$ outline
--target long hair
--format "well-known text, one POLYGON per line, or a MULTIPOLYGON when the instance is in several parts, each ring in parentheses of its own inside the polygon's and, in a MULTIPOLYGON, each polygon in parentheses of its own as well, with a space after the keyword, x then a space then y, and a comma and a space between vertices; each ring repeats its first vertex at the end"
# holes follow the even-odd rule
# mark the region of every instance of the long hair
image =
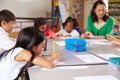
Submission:
POLYGON ((11 49, 2 53, 4 54, 5 53, 9 53, 9 51, 11 51, 13 48, 13 50, 18 47, 21 47, 27 50, 31 51, 33 59, 36 54, 32 51, 34 50, 32 50, 33 46, 37 46, 42 42, 44 41, 44 37, 41 32, 37 29, 32 27, 27 27, 29 28, 25 28, 21 30, 18 36, 17 41, 14 47, 11 49))
MULTIPOLYGON (((98 22, 97 16, 95 12, 94 12, 96 8, 99 4, 104 5, 106 7, 105 3, 101 0, 97 0, 94 4, 91 11, 91 15, 93 22, 98 22)), ((109 17, 110 16, 106 15, 106 12, 102 19, 106 22, 106 21, 109 17)))

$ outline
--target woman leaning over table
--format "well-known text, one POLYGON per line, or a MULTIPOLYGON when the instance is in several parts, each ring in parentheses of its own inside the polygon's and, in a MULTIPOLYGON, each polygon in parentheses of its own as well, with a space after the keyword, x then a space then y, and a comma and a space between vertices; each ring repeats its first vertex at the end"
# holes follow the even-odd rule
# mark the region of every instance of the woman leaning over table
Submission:
POLYGON ((114 24, 113 18, 111 18, 111 17, 107 15, 106 10, 106 6, 104 2, 100 0, 99 0, 95 2, 91 11, 91 13, 88 17, 87 24, 87 28, 86 29, 87 31, 80 36, 83 38, 98 39, 107 39, 107 37, 106 37, 108 34, 112 34, 112 32, 114 24))

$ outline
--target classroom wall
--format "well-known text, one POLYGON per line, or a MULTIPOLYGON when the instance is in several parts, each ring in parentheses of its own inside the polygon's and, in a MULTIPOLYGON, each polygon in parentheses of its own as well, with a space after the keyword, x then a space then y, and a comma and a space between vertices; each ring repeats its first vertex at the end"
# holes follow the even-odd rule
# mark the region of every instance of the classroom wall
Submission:
POLYGON ((98 1, 96 0, 85 0, 84 5, 84 28, 86 28, 87 22, 87 16, 90 15, 90 12, 95 1, 98 1))
POLYGON ((51 12, 52 7, 51 2, 51 0, 0 0, 0 10, 4 9, 8 9, 12 11, 16 16, 17 17, 40 17, 38 16, 46 17, 47 13, 47 12, 51 12))

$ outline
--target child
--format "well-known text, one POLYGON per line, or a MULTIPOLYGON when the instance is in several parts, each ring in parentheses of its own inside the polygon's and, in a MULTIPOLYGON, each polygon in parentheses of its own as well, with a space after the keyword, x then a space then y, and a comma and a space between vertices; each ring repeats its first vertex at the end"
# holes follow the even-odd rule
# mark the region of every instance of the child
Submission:
POLYGON ((40 17, 41 18, 36 18, 34 22, 34 27, 39 29, 44 35, 45 36, 47 37, 45 38, 55 38, 56 36, 54 32, 48 28, 47 28, 46 24, 46 20, 44 18, 40 17))
POLYGON ((57 56, 56 54, 52 54, 52 55, 51 59, 47 60, 43 58, 40 56, 39 56, 43 48, 44 44, 44 38, 40 31, 39 30, 32 27, 27 27, 29 28, 25 28, 21 30, 18 36, 16 43, 16 45, 12 48, 11 49, 4 52, 3 53, 3 54, 7 54, 7 56, 3 57, 0 61, 0 80, 14 80, 17 76, 19 73, 21 69, 26 63, 32 59, 32 60, 31 64, 32 63, 36 65, 41 66, 45 68, 51 68, 55 67, 55 63, 57 62, 57 56), (4 72, 6 73, 3 73, 4 72))
POLYGON ((64 29, 63 29, 56 33, 58 37, 79 37, 79 33, 74 29, 73 24, 73 19, 70 17, 68 17, 65 22, 64 24, 63 22, 64 29))
POLYGON ((111 35, 107 35, 107 39, 111 41, 111 43, 113 43, 115 45, 119 45, 120 47, 120 39, 118 39, 115 37, 111 35))
MULTIPOLYGON (((7 10, 3 10, 1 11, 0 12, 0 49, 3 50, 7 50, 11 48, 15 45, 15 41, 13 40, 8 36, 11 31, 12 31, 13 27, 13 26, 15 23, 15 17, 13 13, 11 11, 7 10)), ((1 51, 0 50, 0 52, 1 52, 1 51)))
POLYGON ((75 18, 73 18, 73 25, 75 30, 77 30, 79 34, 81 34, 80 30, 77 19, 75 18))

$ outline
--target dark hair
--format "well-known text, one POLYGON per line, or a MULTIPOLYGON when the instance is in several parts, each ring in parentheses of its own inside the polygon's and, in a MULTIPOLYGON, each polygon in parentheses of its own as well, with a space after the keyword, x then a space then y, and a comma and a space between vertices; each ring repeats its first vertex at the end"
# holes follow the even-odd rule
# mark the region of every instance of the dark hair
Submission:
POLYGON ((41 25, 45 25, 47 21, 45 21, 47 20, 41 17, 38 18, 37 17, 34 21, 34 26, 35 28, 39 28, 41 25))
POLYGON ((74 28, 78 27, 78 22, 76 18, 73 18, 73 24, 74 28))
POLYGON ((17 41, 15 45, 12 49, 9 50, 2 53, 3 54, 6 52, 7 52, 7 53, 13 49, 13 50, 17 47, 21 47, 27 50, 31 51, 33 59, 35 55, 35 54, 32 49, 34 47, 32 46, 37 46, 42 42, 44 41, 44 37, 41 32, 37 29, 32 27, 27 27, 29 28, 23 28, 20 32, 18 36, 17 41))
MULTIPOLYGON (((98 22, 97 16, 95 12, 94 11, 99 4, 104 5, 106 6, 104 2, 101 0, 97 0, 94 4, 91 11, 91 15, 93 22, 98 22)), ((105 21, 110 17, 107 15, 106 14, 106 12, 102 19, 105 21)))
POLYGON ((10 11, 5 9, 1 11, 0 12, 0 25, 1 27, 1 23, 4 19, 6 22, 12 21, 15 21, 16 17, 15 19, 15 15, 10 11))
POLYGON ((67 25, 68 22, 73 22, 73 21, 72 17, 69 16, 63 24, 63 26, 67 25))

